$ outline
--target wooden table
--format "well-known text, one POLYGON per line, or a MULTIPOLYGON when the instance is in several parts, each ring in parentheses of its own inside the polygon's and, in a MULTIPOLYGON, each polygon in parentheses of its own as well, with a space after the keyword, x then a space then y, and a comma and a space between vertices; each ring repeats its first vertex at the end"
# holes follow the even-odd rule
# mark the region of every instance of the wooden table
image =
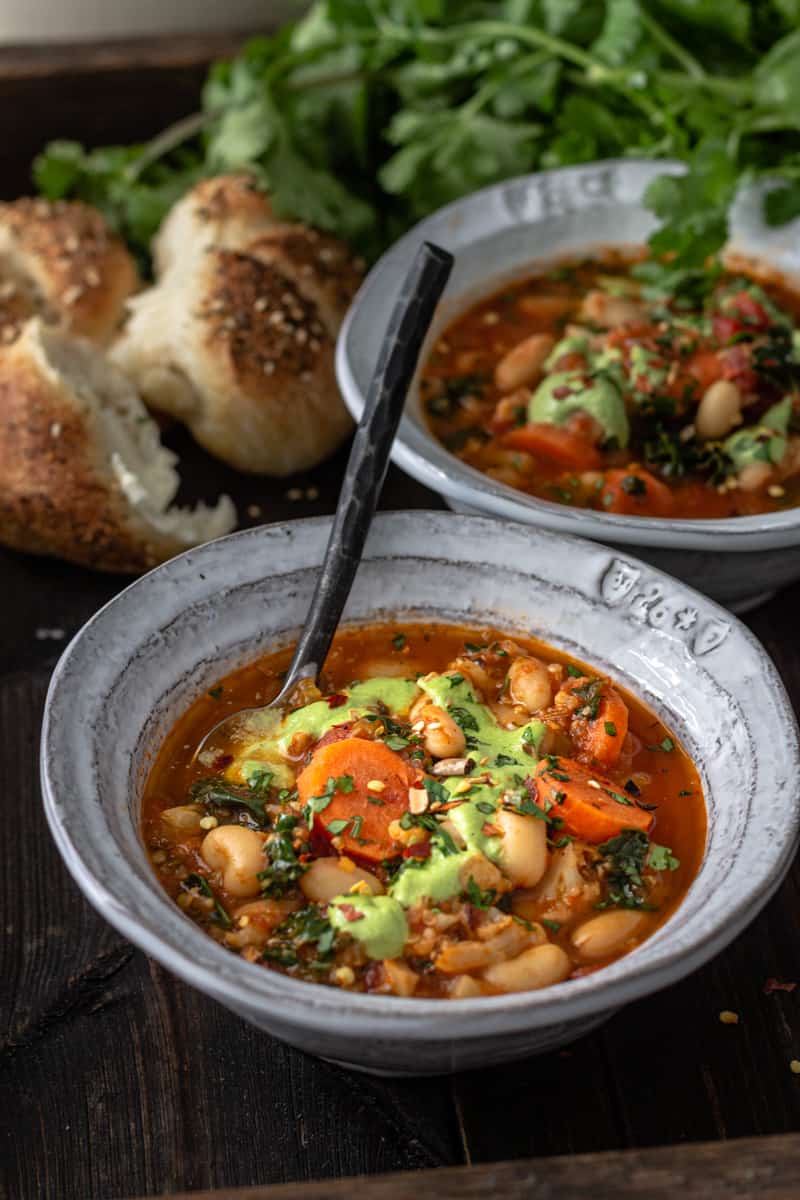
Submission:
MULTIPOLYGON (((9 1200, 87 1200, 283 1182, 790 1132, 800 1130, 800 1079, 789 1066, 800 1053, 800 991, 768 990, 768 981, 800 981, 800 873, 796 867, 766 910, 726 953, 686 981, 620 1012, 601 1030, 565 1049, 514 1065, 442 1079, 390 1081, 352 1074, 282 1046, 179 982, 124 941, 83 899, 67 875, 48 834, 40 803, 37 760, 40 719, 48 678, 67 638, 127 581, 0 550, 0 794, 4 817, 1 840, 4 937, 0 975, 10 1017, 2 1055, 3 1138, 0 1161, 9 1200), (720 1024, 723 1009, 739 1013, 738 1025, 720 1024)), ((46 133, 129 138, 133 96, 143 96, 141 136, 156 128, 156 110, 173 117, 185 112, 188 81, 200 79, 198 62, 183 63, 173 95, 170 70, 153 65, 136 68, 148 86, 141 90, 108 51, 101 71, 116 73, 118 92, 129 101, 114 125, 111 104, 99 109, 74 57, 61 67, 39 63, 38 84, 29 69, 18 92, 11 84, 20 73, 20 57, 0 54, 0 96, 15 103, 16 143, 0 136, 6 195, 24 178, 23 163, 41 135, 45 99, 58 112, 59 87, 73 98, 61 124, 46 133)), ((233 495, 243 513, 258 504, 266 521, 333 511, 345 454, 306 476, 279 484, 241 479, 179 437, 173 440, 184 457, 187 495, 212 497, 222 487, 233 495), (319 487, 318 501, 294 503, 285 498, 288 487, 319 487)), ((799 587, 785 591, 747 619, 779 666, 796 708, 800 705, 799 587)), ((383 495, 383 507, 442 507, 439 499, 392 469, 383 495)), ((588 1161, 609 1186, 595 1195, 623 1194, 618 1182, 588 1161)), ((10 105, 2 104, 0 122, 11 133, 10 105)), ((467 1193, 453 1182, 440 1196, 467 1193)), ((767 1154, 789 1155, 783 1141, 767 1154)), ((656 1178, 676 1180, 656 1164, 656 1178)), ((731 1187, 713 1195, 748 1195, 731 1187)))

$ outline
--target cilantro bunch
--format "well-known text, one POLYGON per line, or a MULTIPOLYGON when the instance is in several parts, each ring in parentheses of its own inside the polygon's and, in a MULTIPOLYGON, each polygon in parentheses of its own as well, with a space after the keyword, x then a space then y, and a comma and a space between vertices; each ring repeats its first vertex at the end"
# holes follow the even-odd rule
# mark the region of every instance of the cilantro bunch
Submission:
POLYGON ((687 175, 659 177, 646 200, 662 223, 651 244, 658 254, 670 252, 673 281, 683 284, 725 240, 729 208, 740 184, 762 178, 773 180, 765 195, 765 216, 778 225, 800 214, 800 0, 320 0, 303 19, 274 35, 252 40, 235 60, 213 66, 203 92, 202 109, 144 145, 87 150, 73 142, 52 142, 34 162, 34 182, 49 199, 73 195, 96 205, 145 259, 150 238, 173 201, 205 174, 250 169, 270 192, 277 212, 339 234, 372 258, 413 222, 463 194, 513 175, 613 156, 676 157, 688 163, 687 175))

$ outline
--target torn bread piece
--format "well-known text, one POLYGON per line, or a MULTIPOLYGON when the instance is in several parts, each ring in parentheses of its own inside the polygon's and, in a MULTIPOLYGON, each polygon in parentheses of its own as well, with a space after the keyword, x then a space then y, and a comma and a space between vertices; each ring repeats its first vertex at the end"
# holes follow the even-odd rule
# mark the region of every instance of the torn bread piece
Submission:
POLYGON ((242 471, 284 476, 312 467, 332 453, 353 427, 337 387, 334 369, 334 342, 349 303, 361 279, 361 270, 343 243, 300 225, 281 225, 262 232, 237 251, 215 245, 167 270, 156 286, 131 299, 129 323, 111 351, 112 360, 127 373, 148 405, 184 421, 198 442, 215 455, 242 471))
POLYGON ((0 354, 0 541, 14 549, 54 556, 97 569, 125 573, 140 573, 188 548, 230 532, 237 520, 232 500, 223 496, 213 508, 200 503, 195 509, 170 507, 179 487, 175 455, 160 444, 159 431, 129 380, 86 340, 73 338, 35 317, 25 324, 18 339, 0 354))
POLYGON ((23 198, 0 205, 0 345, 14 341, 26 319, 36 314, 63 329, 105 345, 114 336, 125 318, 125 301, 140 285, 135 263, 120 239, 112 233, 100 212, 80 202, 50 202, 39 199, 23 198))

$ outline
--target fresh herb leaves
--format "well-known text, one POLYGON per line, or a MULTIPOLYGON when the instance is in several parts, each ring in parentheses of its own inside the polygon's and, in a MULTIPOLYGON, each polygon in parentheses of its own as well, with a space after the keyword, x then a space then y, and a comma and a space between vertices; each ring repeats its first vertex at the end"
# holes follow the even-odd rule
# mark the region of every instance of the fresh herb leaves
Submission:
POLYGON ((181 883, 181 888, 186 892, 197 891, 207 898, 213 901, 213 907, 209 918, 225 928, 230 928, 232 924, 230 916, 217 898, 207 879, 195 872, 186 876, 181 883))
POLYGON ((307 868, 299 859, 294 845, 293 833, 297 823, 297 818, 290 814, 282 814, 276 821, 273 834, 266 840, 265 849, 270 865, 257 874, 264 897, 281 898, 292 889, 307 868))
POLYGON ((800 100, 800 33, 796 0, 747 4, 739 0, 662 0, 657 7, 632 0, 539 0, 487 0, 470 6, 461 0, 398 0, 358 4, 338 1, 313 5, 309 13, 272 37, 254 38, 234 60, 213 66, 203 92, 202 111, 181 120, 144 145, 87 150, 73 141, 51 142, 33 164, 36 185, 49 198, 77 197, 98 206, 144 260, 151 237, 171 204, 199 179, 219 171, 247 170, 269 191, 275 211, 343 236, 372 257, 421 216, 483 185, 539 169, 631 154, 683 160, 687 173, 661 175, 649 189, 647 201, 662 223, 651 244, 662 260, 640 265, 647 288, 694 299, 706 285, 705 262, 726 240, 728 209, 740 183, 760 176, 779 181, 766 195, 767 220, 780 224, 799 214, 797 114, 800 100))

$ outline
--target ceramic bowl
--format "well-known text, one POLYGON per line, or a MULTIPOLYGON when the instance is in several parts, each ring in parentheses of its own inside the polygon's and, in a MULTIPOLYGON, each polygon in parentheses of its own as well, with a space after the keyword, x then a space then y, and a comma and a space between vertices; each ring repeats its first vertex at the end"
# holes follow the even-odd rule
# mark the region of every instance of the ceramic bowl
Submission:
MULTIPOLYGON (((531 175, 499 184, 458 200, 421 222, 382 257, 365 280, 342 327, 337 348, 337 376, 344 399, 355 417, 359 418, 383 330, 416 247, 424 240, 436 242, 453 252, 457 261, 426 346, 432 345, 443 327, 475 300, 549 262, 611 246, 643 244, 656 223, 641 201, 648 183, 666 170, 681 171, 680 165, 628 160, 610 161, 531 175)), ((453 509, 500 516, 626 548, 741 612, 772 591, 800 577, 800 507, 764 516, 706 520, 640 518, 571 508, 532 497, 490 478, 451 455, 427 430, 416 387, 412 388, 393 454, 395 461, 417 480, 442 494, 453 509)), ((754 257, 800 282, 800 220, 779 229, 768 229, 761 222, 759 193, 744 193, 733 214, 731 253, 754 257)))
POLYGON ((133 584, 95 616, 71 643, 55 671, 46 704, 41 761, 45 806, 53 835, 69 869, 89 900, 121 933, 170 970, 261 1028, 307 1051, 365 1070, 408 1075, 440 1073, 516 1059, 565 1043, 594 1027, 622 1005, 679 979, 715 954, 751 921, 786 873, 797 843, 800 775, 796 726, 782 685, 766 653, 739 622, 706 598, 627 555, 526 526, 455 514, 416 512, 378 515, 347 609, 347 621, 369 621, 389 616, 494 624, 536 635, 602 668, 644 698, 680 737, 700 769, 708 805, 708 837, 702 867, 678 911, 644 945, 600 972, 538 992, 449 1002, 354 994, 289 978, 239 959, 203 933, 163 892, 148 863, 137 824, 143 785, 155 755, 176 718, 220 677, 291 638, 308 603, 329 530, 327 518, 250 529, 186 553, 133 584))

